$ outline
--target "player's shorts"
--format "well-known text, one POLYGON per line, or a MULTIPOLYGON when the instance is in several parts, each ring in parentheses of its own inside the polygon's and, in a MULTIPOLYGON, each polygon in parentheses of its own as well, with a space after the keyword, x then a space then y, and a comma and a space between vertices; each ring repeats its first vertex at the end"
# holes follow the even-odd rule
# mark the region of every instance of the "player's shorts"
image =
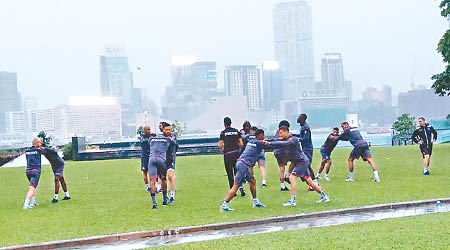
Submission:
POLYGON ((322 156, 322 159, 327 160, 331 160, 331 154, 325 150, 321 149, 320 152, 322 156))
POLYGON ((308 159, 310 163, 312 162, 313 152, 313 148, 307 148, 303 149, 303 151, 304 153, 308 159))
POLYGON ((55 177, 61 177, 63 176, 64 164, 61 165, 54 168, 52 166, 52 170, 53 172, 55 177))
POLYGON ((286 153, 284 152, 286 151, 280 150, 274 150, 273 152, 279 166, 282 165, 287 165, 288 161, 288 157, 286 153))
POLYGON ((257 160, 258 164, 258 166, 261 165, 265 165, 265 158, 266 160, 265 155, 264 149, 259 156, 257 160))
POLYGON ((171 170, 175 171, 175 162, 173 162, 169 164, 166 164, 166 169, 167 171, 171 170))
POLYGON ((240 186, 247 180, 250 183, 253 178, 253 177, 249 169, 250 166, 243 161, 242 160, 238 160, 236 164, 236 170, 235 179, 234 183, 240 186))
POLYGON ((371 153, 369 148, 367 144, 366 145, 360 146, 355 146, 353 150, 351 152, 349 158, 354 159, 359 159, 360 157, 365 161, 367 161, 368 158, 371 158, 371 153))
POLYGON ((420 149, 422 153, 422 156, 425 157, 425 155, 430 155, 431 157, 432 153, 432 146, 434 145, 430 144, 428 145, 420 145, 420 149))
POLYGON ((29 186, 32 186, 36 188, 37 187, 39 182, 41 172, 40 174, 40 172, 36 172, 32 171, 33 172, 26 172, 26 176, 29 181, 29 186))
POLYGON ((151 177, 159 177, 166 176, 166 172, 167 172, 165 164, 165 160, 161 157, 150 157, 149 160, 149 167, 148 165, 149 175, 151 177))
POLYGON ((293 174, 298 177, 300 177, 302 181, 304 181, 309 177, 311 177, 311 173, 310 168, 309 169, 310 163, 309 161, 306 157, 302 159, 301 160, 294 163, 293 162, 294 166, 292 173, 293 174))
POLYGON ((149 157, 142 157, 141 160, 141 171, 144 172, 148 172, 149 161, 149 157))

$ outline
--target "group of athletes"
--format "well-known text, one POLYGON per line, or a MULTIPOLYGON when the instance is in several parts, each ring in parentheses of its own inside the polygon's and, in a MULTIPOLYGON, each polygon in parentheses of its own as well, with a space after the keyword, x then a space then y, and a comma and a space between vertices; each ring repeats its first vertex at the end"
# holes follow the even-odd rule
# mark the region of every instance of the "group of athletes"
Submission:
MULTIPOLYGON (((354 183, 354 160, 361 158, 368 163, 372 170, 374 182, 381 182, 376 164, 370 152, 369 144, 364 140, 357 127, 351 127, 348 122, 341 122, 342 134, 336 126, 328 136, 320 151, 322 158, 318 172, 316 176, 311 166, 313 153, 313 146, 311 136, 311 129, 307 122, 307 114, 300 114, 297 119, 300 126, 299 134, 290 133, 290 125, 288 121, 284 120, 279 123, 279 127, 273 140, 265 140, 264 130, 251 126, 250 122, 245 121, 241 131, 231 127, 231 120, 228 116, 224 118, 225 129, 221 132, 218 147, 223 150, 225 167, 229 182, 230 190, 220 207, 220 211, 233 211, 234 209, 229 206, 229 202, 236 196, 239 189, 241 196, 246 196, 243 184, 248 181, 253 199, 253 207, 267 207, 258 200, 256 192, 256 183, 253 173, 253 167, 257 162, 261 173, 261 184, 263 188, 267 187, 264 149, 272 149, 279 167, 280 191, 289 191, 285 182, 290 184, 290 199, 281 205, 287 207, 296 207, 297 176, 308 185, 307 191, 315 191, 321 196, 317 203, 323 203, 330 202, 330 198, 326 195, 317 180, 321 178, 321 173, 325 169, 324 180, 329 181, 329 173, 332 161, 331 154, 339 141, 348 141, 352 144, 353 148, 348 158, 348 165, 349 175, 345 181, 354 183)), ((430 174, 428 169, 432 152, 432 146, 437 138, 436 130, 421 117, 419 121, 419 127, 412 135, 413 142, 419 143, 423 158, 424 175, 430 174)))
MULTIPOLYGON (((361 158, 369 164, 373 172, 375 182, 380 182, 378 171, 367 142, 363 139, 358 129, 350 126, 348 122, 341 122, 342 133, 335 126, 320 149, 322 160, 316 176, 311 166, 313 153, 313 146, 311 136, 311 129, 307 122, 307 114, 299 114, 297 121, 300 126, 299 134, 290 133, 290 124, 286 119, 280 122, 274 139, 266 141, 264 130, 253 126, 248 121, 244 122, 242 131, 231 127, 232 122, 228 116, 223 119, 225 128, 220 134, 218 146, 223 152, 225 168, 227 174, 230 190, 220 207, 220 211, 234 211, 228 204, 237 194, 238 189, 242 197, 246 195, 243 184, 248 181, 253 199, 253 207, 267 207, 258 200, 256 192, 256 182, 253 172, 253 166, 257 163, 262 176, 261 184, 263 188, 267 187, 265 165, 265 149, 272 149, 279 167, 280 191, 290 191, 291 198, 281 206, 289 207, 296 207, 297 177, 308 185, 307 190, 316 192, 321 196, 317 203, 330 202, 330 198, 324 192, 317 180, 321 178, 321 173, 325 169, 324 179, 328 182, 331 163, 331 153, 339 141, 349 141, 353 146, 348 161, 349 176, 344 181, 349 182, 354 182, 354 160, 361 158), (290 184, 290 189, 286 186, 286 182, 290 184)), ((157 209, 156 193, 162 192, 162 202, 164 206, 175 202, 176 179, 175 170, 175 162, 178 145, 176 137, 172 132, 172 126, 166 122, 161 122, 159 126, 160 134, 152 133, 149 125, 144 125, 143 130, 139 137, 142 151, 141 158, 141 168, 146 191, 150 193, 153 209, 157 209)), ((38 205, 36 201, 36 191, 41 173, 41 155, 45 156, 49 161, 54 174, 55 192, 52 203, 57 203, 60 184, 65 194, 63 200, 70 200, 70 195, 63 175, 64 161, 54 148, 44 145, 40 139, 34 138, 30 148, 25 151, 27 161, 26 174, 29 181, 29 189, 24 203, 23 208, 28 209, 38 205)), ((437 138, 436 130, 421 117, 419 121, 419 127, 413 134, 412 140, 419 144, 423 158, 424 175, 429 175, 429 168, 433 144, 437 138)))

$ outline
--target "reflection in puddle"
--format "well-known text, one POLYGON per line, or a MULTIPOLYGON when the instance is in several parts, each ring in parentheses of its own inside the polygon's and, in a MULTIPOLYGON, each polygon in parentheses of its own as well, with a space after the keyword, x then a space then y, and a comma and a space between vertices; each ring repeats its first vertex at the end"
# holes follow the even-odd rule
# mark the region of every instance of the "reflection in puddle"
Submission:
POLYGON ((94 249, 98 250, 121 249, 135 249, 152 247, 173 244, 179 244, 193 242, 213 240, 225 238, 282 231, 298 230, 315 227, 321 227, 346 224, 368 221, 372 221, 412 216, 435 213, 450 212, 450 204, 443 203, 438 206, 435 204, 392 209, 388 209, 375 211, 356 212, 344 214, 332 215, 326 217, 306 218, 297 219, 285 222, 268 223, 264 225, 254 226, 236 227, 223 230, 214 230, 184 234, 154 237, 138 240, 126 242, 122 242, 100 245, 90 245, 81 247, 67 248, 65 249, 94 249))

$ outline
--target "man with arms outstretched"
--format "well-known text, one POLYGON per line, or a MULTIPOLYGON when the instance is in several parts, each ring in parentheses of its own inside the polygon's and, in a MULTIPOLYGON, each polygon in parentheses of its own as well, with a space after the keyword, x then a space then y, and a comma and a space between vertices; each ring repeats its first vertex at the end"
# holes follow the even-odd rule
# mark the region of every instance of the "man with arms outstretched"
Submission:
POLYGON ((235 195, 239 187, 247 180, 250 184, 250 189, 252 194, 253 200, 253 207, 267 207, 263 204, 257 199, 256 192, 256 182, 249 169, 256 161, 262 151, 265 147, 264 135, 264 131, 262 129, 258 129, 255 134, 256 138, 248 142, 244 151, 239 158, 236 165, 236 174, 235 178, 234 183, 226 197, 220 207, 220 211, 231 211, 235 210, 228 205, 228 204, 235 195))
POLYGON ((23 205, 23 209, 29 209, 34 207, 38 205, 36 201, 36 191, 40 178, 42 165, 41 164, 41 152, 42 154, 41 145, 42 143, 40 139, 36 138, 32 140, 32 147, 26 150, 25 153, 27 162, 26 171, 26 176, 29 181, 29 188, 23 205))
POLYGON ((418 120, 419 124, 419 128, 415 130, 412 136, 412 140, 416 143, 418 143, 423 157, 423 174, 427 176, 430 175, 429 171, 429 167, 431 159, 433 143, 437 140, 437 133, 433 126, 425 122, 425 118, 421 117, 418 120))
POLYGON ((312 178, 312 174, 310 171, 310 164, 308 159, 303 152, 298 138, 290 134, 288 127, 282 126, 279 130, 279 139, 275 141, 269 142, 267 146, 274 148, 283 148, 287 151, 288 155, 288 160, 293 164, 293 168, 292 172, 289 177, 290 182, 291 186, 291 196, 290 200, 282 205, 287 207, 290 206, 296 207, 297 182, 297 177, 301 178, 301 180, 305 182, 315 191, 320 194, 321 198, 316 202, 318 203, 329 202, 330 200, 327 195, 323 192, 321 188, 312 178))
POLYGON ((354 146, 353 150, 352 150, 348 159, 349 176, 346 180, 346 182, 354 182, 354 177, 353 173, 354 169, 354 160, 361 158, 365 161, 367 161, 373 171, 374 177, 374 182, 380 182, 380 180, 377 168, 374 159, 372 158, 368 143, 363 139, 358 129, 350 126, 348 122, 344 122, 340 125, 344 131, 336 140, 349 141, 354 146))
MULTIPOLYGON (((286 173, 285 168, 288 162, 288 157, 286 152, 288 152, 286 150, 278 149, 274 149, 273 152, 278 164, 279 168, 280 192, 281 191, 289 191, 285 184, 285 180, 288 180, 290 172, 286 177, 285 171, 286 173)), ((282 120, 279 124, 279 129, 282 127, 287 127, 289 130, 290 124, 287 120, 286 120, 282 120)), ((277 130, 275 135, 275 139, 279 139, 279 130, 277 130)))
POLYGON ((64 193, 64 197, 63 200, 70 200, 70 195, 68 190, 67 187, 63 173, 65 163, 63 159, 59 156, 57 151, 53 148, 45 146, 47 147, 41 147, 42 153, 47 159, 50 163, 52 170, 54 174, 55 189, 53 190, 55 191, 54 196, 52 203, 57 203, 58 201, 58 197, 60 185, 63 189, 64 193))

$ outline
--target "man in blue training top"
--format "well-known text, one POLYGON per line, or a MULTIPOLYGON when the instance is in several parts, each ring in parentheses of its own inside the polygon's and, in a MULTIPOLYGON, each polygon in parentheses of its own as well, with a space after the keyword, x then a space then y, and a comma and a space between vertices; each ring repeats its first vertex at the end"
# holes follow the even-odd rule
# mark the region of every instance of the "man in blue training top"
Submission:
POLYGON ((140 168, 143 174, 143 178, 145 186, 145 190, 150 193, 150 188, 148 178, 148 166, 150 154, 150 146, 149 141, 152 136, 156 136, 156 134, 151 134, 151 129, 149 125, 144 125, 143 129, 143 133, 139 138, 141 146, 141 168, 140 168))
POLYGON ((331 158, 331 153, 334 149, 338 143, 337 139, 339 135, 339 128, 335 127, 332 132, 327 138, 325 142, 322 146, 320 150, 322 157, 321 165, 316 176, 316 179, 320 179, 320 175, 326 164, 326 171, 324 179, 329 182, 329 171, 332 163, 331 158))
POLYGON ((256 182, 249 169, 253 165, 254 165, 261 152, 264 148, 266 143, 264 140, 264 132, 262 129, 258 129, 255 134, 256 134, 256 138, 248 142, 244 151, 241 155, 237 162, 236 167, 236 174, 233 186, 232 187, 220 207, 220 211, 231 211, 235 210, 228 205, 229 201, 235 196, 238 189, 246 180, 250 183, 250 189, 252 194, 253 200, 253 207, 267 207, 263 204, 257 199, 256 192, 256 182))
POLYGON ((173 140, 169 137, 170 133, 170 124, 164 122, 163 127, 163 134, 151 137, 149 141, 150 145, 149 170, 151 189, 150 191, 153 205, 152 208, 157 210, 156 193, 156 182, 158 177, 162 180, 163 197, 163 205, 168 205, 167 191, 166 174, 166 168, 165 164, 166 162, 167 150, 171 144, 174 144, 173 140))
POLYGON ((412 140, 416 143, 418 143, 423 157, 423 174, 427 176, 430 175, 429 171, 429 167, 431 159, 433 143, 437 140, 437 133, 433 126, 425 122, 425 118, 421 117, 418 120, 419 124, 419 128, 415 130, 412 136, 412 140))
POLYGON ((336 140, 349 141, 354 146, 353 150, 352 150, 348 159, 349 176, 346 180, 346 182, 353 182, 354 180, 353 169, 354 171, 354 160, 362 157, 363 160, 368 162, 373 171, 374 177, 374 182, 380 182, 380 180, 376 165, 374 159, 372 158, 368 143, 363 139, 358 129, 350 126, 348 122, 343 122, 341 125, 344 131, 336 140))
MULTIPOLYGON (((285 168, 288 162, 287 157, 286 150, 280 149, 274 149, 273 152, 278 164, 279 168, 280 192, 281 191, 289 191, 285 184, 285 181, 287 181, 290 173, 288 172, 287 176, 285 168)), ((290 128, 290 123, 286 120, 282 120, 279 124, 279 128, 284 127, 290 128)), ((277 129, 274 140, 275 139, 279 139, 279 130, 278 130, 277 129)))
POLYGON ((60 185, 63 189, 65 195, 63 199, 64 200, 70 200, 70 195, 68 190, 67 187, 63 173, 65 163, 63 159, 59 156, 57 151, 53 148, 49 147, 43 147, 42 149, 41 147, 42 153, 47 159, 50 163, 52 170, 54 174, 55 191, 54 196, 52 203, 57 203, 58 201, 58 197, 60 185))
MULTIPOLYGON (((298 136, 301 143, 302 149, 304 153, 307 157, 308 158, 310 163, 310 167, 309 167, 312 174, 312 178, 314 181, 315 177, 314 172, 311 166, 313 157, 313 147, 311 135, 311 129, 308 123, 306 123, 307 118, 307 114, 300 114, 298 118, 297 119, 297 123, 301 124, 300 125, 300 133, 298 136)), ((311 188, 308 190, 313 191, 311 188)))
POLYGON ((282 126, 279 130, 279 139, 275 141, 269 142, 267 146, 274 148, 283 148, 287 151, 288 155, 288 159, 293 165, 293 169, 289 177, 291 186, 291 196, 290 200, 281 206, 296 206, 297 181, 296 180, 298 176, 301 180, 305 182, 315 191, 320 194, 321 198, 317 203, 329 202, 330 200, 327 195, 323 192, 321 188, 312 178, 312 174, 310 171, 310 164, 308 159, 302 150, 300 143, 297 137, 291 135, 288 127, 282 126))
MULTIPOLYGON (((262 180, 261 184, 264 189, 267 186, 266 181, 265 161, 265 153, 263 149, 260 155, 257 160, 258 166, 259 167, 262 180)), ((243 151, 248 141, 253 140, 256 138, 256 131, 258 128, 254 126, 252 126, 247 134, 243 135, 244 146, 241 151, 243 151)), ((254 165, 250 168, 252 176, 254 176, 254 174, 253 169, 254 165)))
POLYGON ((29 189, 27 193, 26 198, 23 205, 23 209, 29 209, 33 207, 38 205, 36 201, 36 189, 38 185, 41 173, 41 152, 42 154, 41 147, 41 139, 35 138, 32 142, 32 147, 26 150, 25 152, 27 163, 26 171, 26 176, 29 181, 29 189))
POLYGON ((172 128, 173 127, 169 126, 169 135, 168 135, 173 141, 173 143, 168 147, 167 151, 166 160, 167 178, 169 182, 170 197, 169 202, 171 204, 175 202, 176 176, 175 173, 175 165, 176 153, 179 147, 176 138, 177 137, 172 134, 172 128))

